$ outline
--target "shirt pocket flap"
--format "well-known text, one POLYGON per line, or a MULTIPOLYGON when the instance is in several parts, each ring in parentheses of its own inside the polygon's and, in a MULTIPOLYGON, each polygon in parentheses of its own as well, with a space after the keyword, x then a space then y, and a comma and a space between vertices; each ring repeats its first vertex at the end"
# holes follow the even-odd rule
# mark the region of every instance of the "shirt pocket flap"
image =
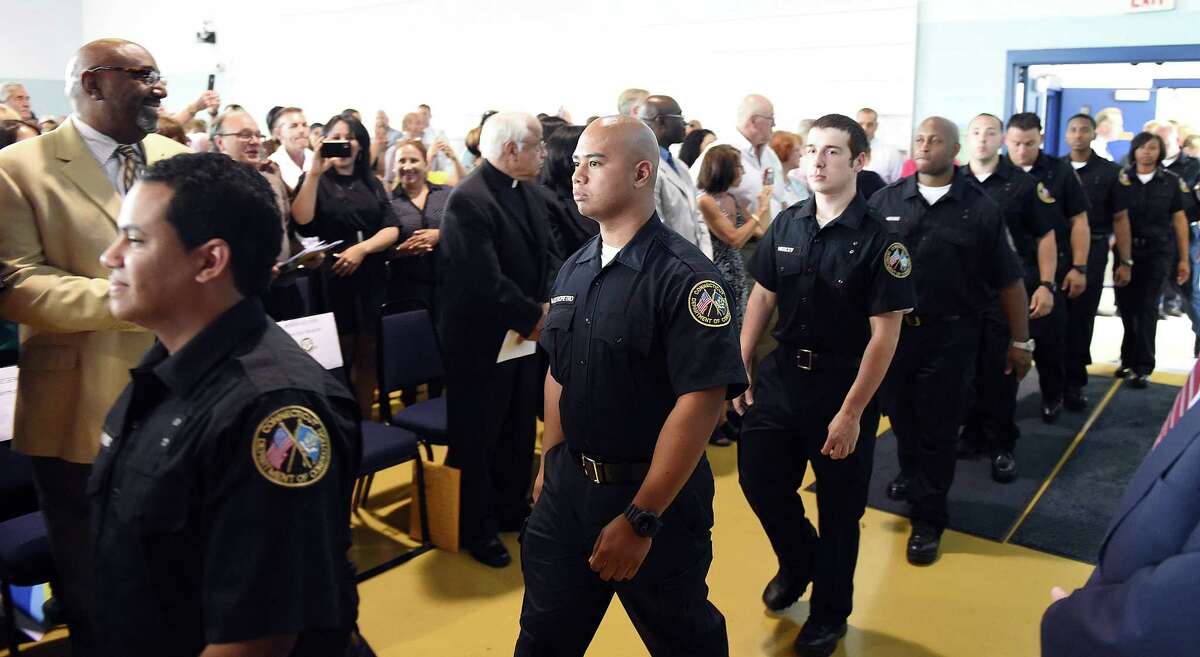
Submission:
POLYGON ((616 314, 600 313, 593 328, 593 337, 604 341, 618 348, 632 349, 643 355, 649 354, 653 333, 653 326, 642 322, 631 321, 628 317, 616 314))

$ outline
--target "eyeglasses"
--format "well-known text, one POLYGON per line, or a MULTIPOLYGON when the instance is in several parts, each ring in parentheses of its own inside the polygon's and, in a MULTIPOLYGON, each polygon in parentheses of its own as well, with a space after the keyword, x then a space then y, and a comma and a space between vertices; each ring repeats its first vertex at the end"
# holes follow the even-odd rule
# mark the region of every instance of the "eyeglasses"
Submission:
POLYGON ((129 77, 149 85, 154 85, 159 83, 166 84, 166 79, 161 75, 159 71, 151 68, 126 67, 112 66, 99 66, 87 69, 87 72, 108 71, 115 71, 123 73, 129 77))
POLYGON ((752 115, 756 118, 762 119, 769 122, 770 125, 773 126, 775 125, 775 120, 774 116, 770 116, 758 114, 752 115))
POLYGON ((681 122, 685 123, 687 122, 683 114, 661 114, 656 117, 664 121, 675 119, 679 120, 681 122))
POLYGON ((265 140, 266 136, 260 133, 254 132, 247 130, 243 130, 238 132, 221 133, 217 133, 218 136, 229 137, 235 137, 242 141, 248 142, 256 139, 261 140, 265 140))

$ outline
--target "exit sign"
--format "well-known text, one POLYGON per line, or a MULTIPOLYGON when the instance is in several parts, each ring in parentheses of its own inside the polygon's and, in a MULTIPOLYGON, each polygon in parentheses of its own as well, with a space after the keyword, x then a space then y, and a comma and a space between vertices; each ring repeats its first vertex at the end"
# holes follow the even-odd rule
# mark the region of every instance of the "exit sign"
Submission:
POLYGON ((1122 0, 1125 13, 1135 13, 1165 11, 1173 10, 1175 7, 1175 0, 1122 0))

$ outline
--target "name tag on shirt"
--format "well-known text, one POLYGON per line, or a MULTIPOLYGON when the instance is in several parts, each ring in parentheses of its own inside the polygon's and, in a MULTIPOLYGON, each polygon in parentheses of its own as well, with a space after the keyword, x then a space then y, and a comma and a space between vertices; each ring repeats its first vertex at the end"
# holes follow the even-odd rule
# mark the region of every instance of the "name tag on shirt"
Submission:
POLYGON ((784 253, 791 253, 795 251, 794 247, 778 246, 777 251, 784 253))
POLYGON ((899 216, 888 216, 884 219, 889 222, 897 222, 901 221, 901 217, 899 216))
POLYGON ((573 303, 576 297, 572 295, 562 295, 551 298, 551 304, 564 303, 573 303))

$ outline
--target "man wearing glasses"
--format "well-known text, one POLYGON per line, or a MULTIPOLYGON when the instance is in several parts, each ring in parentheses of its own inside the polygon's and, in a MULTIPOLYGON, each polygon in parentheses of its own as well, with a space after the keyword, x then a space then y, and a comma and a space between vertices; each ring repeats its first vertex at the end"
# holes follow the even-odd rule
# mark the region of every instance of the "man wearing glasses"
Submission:
POLYGON ((153 57, 141 45, 108 38, 82 46, 67 66, 67 92, 76 113, 55 131, 5 149, 0 158, 0 259, 13 270, 3 280, 10 289, 0 302, 0 316, 21 324, 20 378, 17 397, 13 448, 33 457, 33 472, 58 574, 55 589, 69 624, 73 656, 95 655, 91 618, 95 593, 85 486, 99 443, 104 416, 129 380, 128 372, 152 343, 152 335, 110 315, 108 271, 99 261, 100 254, 118 236, 115 221, 126 194, 144 167, 187 150, 182 146, 156 134, 159 105, 168 94, 153 57))
POLYGON ((712 241, 707 226, 700 216, 696 201, 697 195, 695 185, 686 166, 675 160, 669 149, 672 145, 681 143, 686 134, 686 124, 679 105, 671 96, 653 95, 646 98, 637 114, 654 134, 660 149, 660 164, 655 182, 656 210, 664 223, 702 251, 711 260, 713 256, 712 241))
MULTIPOLYGON (((775 112, 772 102, 763 95, 751 94, 742 100, 737 113, 737 130, 732 138, 721 142, 734 146, 741 154, 743 173, 741 184, 727 190, 751 213, 758 213, 757 200, 764 186, 771 186, 772 196, 769 218, 773 217, 788 206, 785 191, 782 162, 768 144, 775 125, 775 112)), ((694 162, 691 172, 693 179, 698 179, 699 171, 704 159, 704 153, 694 162)))

